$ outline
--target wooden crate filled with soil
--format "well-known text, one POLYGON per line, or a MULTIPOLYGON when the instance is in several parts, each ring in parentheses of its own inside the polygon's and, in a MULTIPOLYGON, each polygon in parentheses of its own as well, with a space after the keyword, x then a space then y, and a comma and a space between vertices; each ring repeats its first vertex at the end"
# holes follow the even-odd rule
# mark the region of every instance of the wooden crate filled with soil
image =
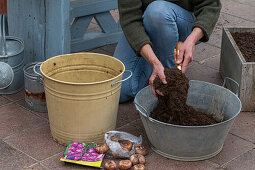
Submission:
POLYGON ((242 103, 242 111, 255 111, 255 47, 254 49, 255 41, 255 28, 245 28, 241 27, 237 28, 231 27, 224 27, 222 35, 221 54, 220 63, 220 73, 223 78, 228 77, 232 78, 238 82, 240 86, 239 91, 239 97, 242 103))

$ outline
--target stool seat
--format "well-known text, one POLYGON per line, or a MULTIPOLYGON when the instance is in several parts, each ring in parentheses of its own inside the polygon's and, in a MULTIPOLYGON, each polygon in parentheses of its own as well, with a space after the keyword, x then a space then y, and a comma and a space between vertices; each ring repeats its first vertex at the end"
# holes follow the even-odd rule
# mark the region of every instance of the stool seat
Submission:
POLYGON ((70 20, 74 20, 71 26, 71 52, 77 52, 105 45, 110 44, 117 42, 119 36, 122 32, 119 22, 116 23, 109 11, 118 8, 118 4, 117 0, 70 0, 70 20), (86 30, 94 17, 98 24, 102 31, 92 32, 86 33, 86 30))
POLYGON ((77 17, 86 16, 93 14, 99 13, 112 10, 118 8, 118 4, 117 0, 71 0, 70 3, 70 17, 73 18, 77 17))

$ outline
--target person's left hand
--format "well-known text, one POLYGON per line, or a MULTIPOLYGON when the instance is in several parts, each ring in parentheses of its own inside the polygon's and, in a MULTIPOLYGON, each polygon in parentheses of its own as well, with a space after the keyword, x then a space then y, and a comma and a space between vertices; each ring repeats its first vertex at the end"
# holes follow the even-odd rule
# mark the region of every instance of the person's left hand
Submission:
MULTIPOLYGON (((177 58, 176 63, 179 64, 183 61, 182 69, 182 73, 186 73, 185 72, 187 68, 189 63, 193 61, 193 55, 195 47, 195 43, 194 42, 189 40, 190 39, 186 39, 182 44, 179 49, 179 56, 177 56, 177 58)), ((174 56, 176 55, 176 51, 174 51, 174 56)))

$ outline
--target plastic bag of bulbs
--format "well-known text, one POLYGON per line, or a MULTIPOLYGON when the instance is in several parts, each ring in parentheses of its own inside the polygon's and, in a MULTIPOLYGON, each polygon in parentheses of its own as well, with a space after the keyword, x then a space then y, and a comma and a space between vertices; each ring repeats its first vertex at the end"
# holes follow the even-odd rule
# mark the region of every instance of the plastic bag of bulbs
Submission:
POLYGON ((105 134, 105 138, 104 136, 105 141, 109 147, 109 149, 113 157, 118 158, 128 158, 132 155, 135 154, 135 145, 140 144, 142 144, 142 139, 141 135, 138 137, 135 136, 125 132, 117 131, 110 131, 106 133, 105 134))
POLYGON ((147 154, 147 150, 142 144, 142 138, 141 136, 137 137, 128 133, 124 132, 116 131, 110 131, 105 134, 105 139, 104 137, 105 142, 97 144, 95 148, 95 150, 99 153, 105 153, 108 155, 112 155, 115 159, 115 160, 110 160, 106 161, 104 165, 104 169, 109 170, 113 170, 117 169, 124 170, 130 169, 133 165, 133 170, 145 170, 145 155, 147 154), (119 161, 116 159, 120 158, 122 159, 119 161))

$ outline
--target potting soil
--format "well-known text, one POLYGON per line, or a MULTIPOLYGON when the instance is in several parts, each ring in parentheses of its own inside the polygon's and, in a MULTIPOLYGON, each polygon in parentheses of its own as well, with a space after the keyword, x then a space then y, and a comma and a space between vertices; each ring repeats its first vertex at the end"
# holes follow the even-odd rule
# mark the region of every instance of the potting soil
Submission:
POLYGON ((187 105, 186 103, 188 92, 189 85, 189 81, 187 77, 179 70, 175 68, 171 68, 169 69, 165 69, 165 72, 167 84, 163 84, 158 76, 154 81, 154 87, 164 95, 158 95, 158 104, 156 108, 151 112, 151 117, 162 122, 178 125, 189 126, 196 126, 209 125, 214 124, 219 122, 210 115, 207 114, 194 109, 193 107, 187 105))
POLYGON ((236 33, 231 33, 237 45, 244 57, 247 63, 248 62, 255 62, 255 50, 254 46, 255 42, 255 33, 249 32, 244 32, 242 33, 238 32, 234 32, 236 33))

